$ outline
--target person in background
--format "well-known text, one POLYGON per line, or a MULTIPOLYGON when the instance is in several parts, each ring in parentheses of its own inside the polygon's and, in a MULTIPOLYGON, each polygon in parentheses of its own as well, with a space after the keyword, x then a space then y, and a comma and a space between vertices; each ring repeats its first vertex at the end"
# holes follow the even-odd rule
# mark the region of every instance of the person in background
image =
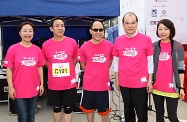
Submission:
POLYGON ((153 99, 155 104, 156 112, 156 122, 164 122, 164 102, 166 99, 166 107, 168 114, 168 119, 172 122, 179 122, 178 117, 177 119, 177 114, 178 98, 182 100, 184 99, 184 88, 183 84, 184 80, 184 73, 185 69, 184 58, 184 50, 182 44, 172 39, 175 35, 175 28, 173 22, 172 22, 168 19, 163 19, 162 21, 161 19, 157 25, 157 29, 156 33, 160 40, 154 43, 154 54, 153 58, 154 62, 154 73, 153 77, 154 81, 153 88, 152 94, 153 92, 153 99))
POLYGON ((79 51, 79 59, 81 66, 84 71, 83 82, 83 89, 82 98, 80 104, 80 109, 84 111, 86 114, 88 122, 94 122, 94 112, 96 108, 98 110, 98 114, 102 116, 102 122, 108 122, 109 116, 109 112, 111 111, 109 99, 110 94, 109 93, 110 88, 109 69, 111 65, 113 57, 112 56, 112 43, 104 39, 103 40, 104 32, 104 27, 103 22, 98 20, 94 20, 91 24, 90 31, 89 29, 91 36, 92 34, 92 39, 88 41, 82 45, 79 51))
POLYGON ((4 62, 4 66, 7 67, 7 79, 9 90, 9 97, 12 98, 17 111, 18 118, 18 122, 34 122, 35 118, 35 110, 37 103, 37 97, 39 93, 40 97, 42 95, 44 91, 43 80, 43 71, 42 66, 46 65, 45 64, 45 60, 42 53, 41 49, 35 45, 31 43, 34 33, 34 26, 31 22, 25 21, 19 25, 19 34, 21 38, 21 42, 20 42, 9 47, 4 62))
POLYGON ((51 20, 49 24, 50 28, 50 29, 54 36, 48 40, 43 43, 42 48, 43 53, 46 60, 46 64, 48 68, 48 105, 54 106, 53 107, 54 122, 61 122, 62 120, 62 112, 61 108, 63 107, 64 111, 64 122, 72 122, 72 113, 74 108, 76 104, 77 93, 76 86, 76 79, 75 68, 77 61, 78 46, 75 40, 69 37, 65 36, 64 35, 65 29, 65 25, 64 20, 60 17, 56 17, 52 19, 51 20))
POLYGON ((147 109, 148 93, 152 93, 152 84, 153 62, 153 50, 151 38, 145 35, 138 32, 137 33, 138 20, 137 16, 133 13, 129 12, 124 15, 124 16, 122 20, 124 31, 125 29, 125 34, 116 38, 113 48, 114 64, 115 77, 116 79, 115 84, 117 89, 121 91, 122 96, 124 103, 124 110, 125 122, 136 122, 135 112, 137 115, 138 122, 147 122, 148 120, 147 113, 147 109))

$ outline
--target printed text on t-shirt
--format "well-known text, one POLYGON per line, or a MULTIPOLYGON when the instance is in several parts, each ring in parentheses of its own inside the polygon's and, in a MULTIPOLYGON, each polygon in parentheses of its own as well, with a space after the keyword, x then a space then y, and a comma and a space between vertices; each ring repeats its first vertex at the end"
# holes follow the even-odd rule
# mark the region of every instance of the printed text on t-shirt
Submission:
POLYGON ((19 62, 21 62, 21 65, 28 66, 34 66, 36 63, 35 59, 32 57, 30 57, 26 58, 28 57, 23 57, 23 60, 19 62))
POLYGON ((67 53, 66 55, 65 51, 61 51, 57 52, 53 55, 54 59, 63 60, 65 60, 67 57, 67 53))
POLYGON ((94 54, 94 57, 92 58, 92 62, 105 63, 107 59, 106 58, 104 55, 105 54, 94 54))
POLYGON ((126 48, 124 52, 123 50, 123 55, 125 56, 134 57, 138 54, 138 50, 137 52, 136 48, 130 47, 131 48, 126 48))

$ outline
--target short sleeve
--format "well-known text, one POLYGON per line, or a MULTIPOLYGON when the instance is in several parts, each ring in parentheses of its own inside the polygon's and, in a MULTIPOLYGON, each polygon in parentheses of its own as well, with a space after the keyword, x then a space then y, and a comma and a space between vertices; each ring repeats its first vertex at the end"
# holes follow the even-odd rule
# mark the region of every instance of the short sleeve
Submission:
POLYGON ((38 54, 39 57, 38 60, 39 58, 38 67, 41 67, 45 65, 46 64, 45 60, 44 55, 41 49, 39 49, 38 52, 39 56, 38 54))
POLYGON ((154 54, 153 46, 151 38, 149 36, 148 40, 147 44, 148 42, 147 51, 147 56, 150 56, 154 54))
POLYGON ((119 54, 117 48, 117 43, 116 39, 113 46, 112 55, 118 57, 119 57, 119 54))
POLYGON ((74 41, 74 46, 73 59, 77 59, 78 55, 78 46, 75 40, 74 41))
POLYGON ((42 51, 44 59, 46 60, 47 58, 46 53, 45 49, 46 51, 46 47, 44 42, 42 46, 42 51))
POLYGON ((3 65, 4 67, 13 68, 14 67, 13 63, 14 65, 14 54, 15 50, 14 52, 13 47, 10 47, 7 52, 5 57, 3 65))
POLYGON ((81 62, 85 62, 86 58, 85 60, 85 54, 84 43, 79 50, 78 55, 78 60, 81 62))

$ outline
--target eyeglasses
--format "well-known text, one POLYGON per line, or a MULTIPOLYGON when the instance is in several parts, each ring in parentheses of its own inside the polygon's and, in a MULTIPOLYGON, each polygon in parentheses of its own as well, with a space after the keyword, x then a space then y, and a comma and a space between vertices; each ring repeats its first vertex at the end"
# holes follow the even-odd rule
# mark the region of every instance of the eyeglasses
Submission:
POLYGON ((99 28, 92 28, 94 29, 90 29, 94 31, 95 32, 99 32, 97 31, 102 32, 105 30, 102 28, 97 29, 99 28))

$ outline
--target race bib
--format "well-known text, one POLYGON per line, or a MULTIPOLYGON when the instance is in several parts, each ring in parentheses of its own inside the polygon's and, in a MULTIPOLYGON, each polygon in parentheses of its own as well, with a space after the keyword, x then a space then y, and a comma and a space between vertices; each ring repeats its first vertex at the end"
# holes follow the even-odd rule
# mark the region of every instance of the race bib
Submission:
POLYGON ((70 68, 69 63, 53 63, 52 66, 52 76, 55 77, 63 77, 70 76, 70 68))

